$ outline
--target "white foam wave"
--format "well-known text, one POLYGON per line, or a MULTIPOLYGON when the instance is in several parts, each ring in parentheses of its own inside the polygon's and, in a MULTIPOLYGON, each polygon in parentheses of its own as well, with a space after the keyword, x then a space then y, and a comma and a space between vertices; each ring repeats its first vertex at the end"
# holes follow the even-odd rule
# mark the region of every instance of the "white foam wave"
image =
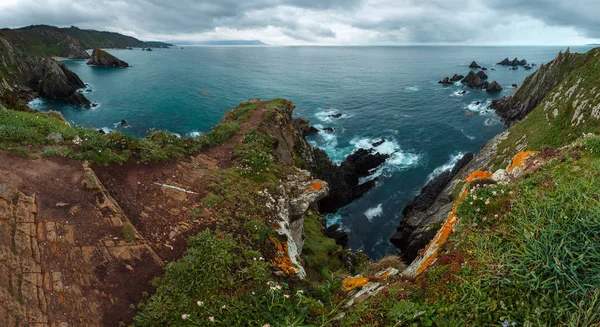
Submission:
POLYGON ((323 122, 329 122, 340 119, 344 119, 350 117, 349 115, 345 114, 341 114, 341 116, 337 118, 332 117, 332 115, 336 115, 341 113, 338 110, 334 109, 328 109, 330 110, 326 110, 318 112, 315 115, 316 118, 323 122))
POLYGON ((36 110, 40 110, 43 108, 44 104, 44 102, 42 98, 38 98, 31 100, 28 104, 29 107, 36 110))
POLYGON ((339 214, 330 214, 326 216, 326 221, 327 227, 334 226, 332 225, 338 224, 342 225, 342 216, 339 214))
POLYGON ((431 181, 433 179, 446 171, 453 169, 457 162, 465 155, 462 151, 458 153, 450 156, 450 158, 448 162, 441 166, 436 168, 427 178, 427 182, 431 181))
POLYGON ((419 87, 417 86, 409 86, 411 87, 406 87, 405 90, 413 92, 417 92, 420 91, 419 87))
POLYGON ((114 132, 114 130, 107 127, 103 127, 99 129, 102 130, 105 134, 109 134, 113 132, 114 132))
POLYGON ((370 222, 372 222, 374 218, 381 216, 383 214, 383 210, 382 205, 381 203, 374 207, 369 209, 364 212, 364 214, 370 222))
POLYGON ((460 90, 458 91, 453 92, 450 96, 457 96, 461 97, 469 93, 469 91, 460 90))
POLYGON ((471 140, 475 140, 476 138, 477 137, 473 136, 468 135, 465 131, 464 133, 464 129, 461 129, 461 133, 466 137, 471 140))
POLYGON ((195 138, 199 137, 203 134, 200 132, 196 131, 192 131, 187 134, 188 137, 195 138))
POLYGON ((466 110, 467 109, 471 111, 476 112, 483 114, 490 112, 489 106, 491 105, 492 101, 493 100, 489 99, 484 102, 479 101, 475 101, 466 106, 466 110))

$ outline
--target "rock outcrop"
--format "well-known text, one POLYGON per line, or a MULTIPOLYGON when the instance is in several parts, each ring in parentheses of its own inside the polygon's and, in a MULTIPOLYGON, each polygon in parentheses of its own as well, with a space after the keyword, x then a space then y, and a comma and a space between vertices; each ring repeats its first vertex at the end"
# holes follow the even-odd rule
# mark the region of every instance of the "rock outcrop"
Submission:
POLYGON ((462 80, 462 83, 467 85, 468 87, 473 88, 481 88, 485 85, 481 78, 478 74, 472 71, 462 80))
POLYGON ((50 58, 39 58, 28 56, 18 49, 7 39, 0 36, 0 77, 8 83, 0 83, 0 95, 6 92, 15 92, 21 95, 24 100, 29 100, 38 96, 42 96, 52 99, 65 101, 68 104, 89 106, 90 103, 83 94, 76 91, 86 86, 77 75, 68 69, 65 65, 50 58))
POLYGON ((480 70, 477 74, 478 77, 483 80, 488 79, 488 75, 482 70, 480 70))
POLYGON ((406 262, 410 262, 416 258, 418 251, 422 249, 434 236, 437 232, 436 228, 431 228, 435 223, 443 220, 448 206, 452 200, 450 197, 451 190, 447 187, 451 181, 473 158, 473 154, 468 153, 461 158, 453 168, 444 172, 426 184, 419 194, 408 203, 403 210, 403 219, 395 232, 390 239, 390 242, 396 246, 400 251, 401 255, 406 262))
POLYGON ((129 67, 129 64, 121 60, 107 52, 101 49, 98 48, 94 49, 90 59, 86 64, 91 65, 105 67, 120 67, 125 68, 129 67))
POLYGON ((499 92, 503 90, 502 86, 501 86, 495 81, 494 81, 488 85, 486 89, 487 92, 491 93, 495 93, 499 92))
POLYGON ((450 77, 450 81, 455 82, 462 80, 464 77, 464 75, 456 74, 455 73, 451 79, 450 77))
POLYGON ((554 60, 545 65, 541 65, 539 69, 531 75, 527 77, 522 84, 513 95, 494 101, 490 107, 495 110, 497 114, 505 125, 510 126, 521 120, 539 104, 546 96, 550 91, 566 78, 575 69, 581 66, 584 62, 584 57, 588 55, 579 56, 571 53, 568 49, 563 55, 562 51, 554 60))
POLYGON ((518 58, 514 58, 512 61, 507 58, 506 58, 500 62, 497 63, 497 65, 508 66, 523 66, 527 65, 527 61, 525 59, 521 60, 518 60, 518 58))
POLYGON ((475 61, 473 61, 469 66, 469 68, 474 69, 479 69, 482 67, 475 61))
POLYGON ((445 77, 444 79, 438 82, 438 84, 447 85, 451 85, 455 83, 451 81, 449 77, 445 77))

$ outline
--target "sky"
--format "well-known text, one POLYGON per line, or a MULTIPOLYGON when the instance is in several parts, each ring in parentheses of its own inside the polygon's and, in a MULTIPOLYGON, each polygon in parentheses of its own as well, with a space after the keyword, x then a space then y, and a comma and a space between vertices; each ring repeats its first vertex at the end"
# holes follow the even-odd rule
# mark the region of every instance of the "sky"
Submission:
POLYGON ((505 45, 576 45, 600 42, 600 0, 75 0, 0 0, 0 26, 13 28, 36 24, 67 26, 114 31, 146 40, 199 42, 209 40, 260 40, 271 45, 403 45, 426 44, 505 45))

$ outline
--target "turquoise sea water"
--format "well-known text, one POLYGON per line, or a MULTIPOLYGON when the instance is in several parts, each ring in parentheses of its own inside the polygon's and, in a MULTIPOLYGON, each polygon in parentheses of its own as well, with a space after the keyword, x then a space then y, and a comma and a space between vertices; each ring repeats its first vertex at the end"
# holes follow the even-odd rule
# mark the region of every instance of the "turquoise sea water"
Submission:
MULTIPOLYGON (((318 128, 335 127, 334 134, 321 133, 308 141, 326 150, 334 161, 339 162, 352 151, 361 147, 370 147, 373 142, 383 138, 387 141, 375 150, 393 155, 376 175, 382 176, 375 189, 328 219, 329 224, 339 222, 350 232, 350 248, 362 250, 374 258, 395 251, 387 242, 399 221, 402 208, 432 176, 452 166, 462 153, 475 152, 488 140, 504 129, 494 114, 486 109, 491 100, 513 92, 512 84, 520 84, 531 71, 511 71, 493 63, 518 56, 538 65, 553 59, 562 47, 188 47, 148 52, 137 50, 113 50, 109 51, 134 67, 127 69, 110 69, 86 66, 84 61, 67 61, 67 65, 90 85, 91 93, 85 93, 90 100, 99 104, 97 108, 89 109, 67 106, 57 102, 37 100, 32 105, 41 110, 61 110, 68 120, 83 126, 122 130, 117 123, 124 119, 131 124, 122 131, 142 137, 150 128, 165 129, 183 135, 195 135, 208 131, 230 109, 250 98, 288 98, 296 104, 295 116, 309 118, 318 128), (484 91, 470 90, 463 96, 457 92, 463 89, 459 85, 443 86, 436 83, 444 77, 458 73, 466 75, 472 59, 488 69, 489 81, 497 80, 506 90, 492 97, 484 91), (330 113, 343 113, 340 119, 327 118, 330 113)), ((589 47, 570 48, 579 52, 588 51, 589 47)))

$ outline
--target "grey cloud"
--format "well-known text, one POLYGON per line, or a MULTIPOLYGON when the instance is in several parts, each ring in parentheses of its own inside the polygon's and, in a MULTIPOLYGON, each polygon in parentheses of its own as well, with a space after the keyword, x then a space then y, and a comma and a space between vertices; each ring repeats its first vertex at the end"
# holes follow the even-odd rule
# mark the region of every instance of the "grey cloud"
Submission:
POLYGON ((600 1, 596 0, 579 0, 575 1, 555 0, 506 0, 502 1, 488 0, 484 0, 484 3, 490 8, 497 11, 502 14, 519 14, 537 18, 543 21, 548 25, 573 27, 585 33, 588 37, 595 38, 600 38, 600 7, 600 1))

